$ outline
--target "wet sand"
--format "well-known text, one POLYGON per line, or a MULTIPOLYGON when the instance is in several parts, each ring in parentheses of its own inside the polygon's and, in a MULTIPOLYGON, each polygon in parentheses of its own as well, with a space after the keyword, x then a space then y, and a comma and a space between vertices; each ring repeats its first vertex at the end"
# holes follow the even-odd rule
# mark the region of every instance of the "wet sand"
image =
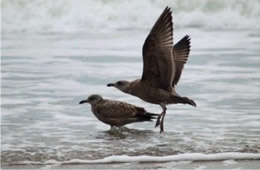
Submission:
POLYGON ((121 163, 99 164, 63 164, 43 165, 2 165, 1 169, 159 169, 195 169, 199 170, 204 169, 254 169, 260 169, 260 160, 242 160, 238 161, 234 160, 226 160, 224 161, 200 161, 196 162, 186 161, 175 162, 153 163, 140 163, 136 162, 132 163, 121 163))

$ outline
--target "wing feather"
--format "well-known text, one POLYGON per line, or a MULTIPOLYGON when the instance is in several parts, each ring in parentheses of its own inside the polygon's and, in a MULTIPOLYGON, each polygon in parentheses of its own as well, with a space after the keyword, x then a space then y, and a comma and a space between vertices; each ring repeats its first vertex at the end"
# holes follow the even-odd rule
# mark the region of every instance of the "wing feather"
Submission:
POLYGON ((172 84, 174 72, 174 64, 172 51, 173 41, 173 32, 172 13, 169 7, 166 7, 165 9, 156 22, 148 36, 145 41, 143 48, 143 70, 142 81, 150 81, 154 85, 162 88, 167 90, 172 88, 172 84))
POLYGON ((97 106, 97 109, 98 113, 104 117, 112 118, 117 119, 126 119, 134 117, 139 111, 139 107, 137 107, 133 105, 123 102, 111 100, 104 100, 104 102, 103 102, 97 106))
POLYGON ((175 73, 174 78, 172 84, 172 85, 174 88, 177 84, 181 76, 182 72, 183 69, 186 62, 187 62, 190 51, 190 39, 189 35, 187 35, 181 39, 178 43, 174 45, 173 50, 175 66, 175 73))

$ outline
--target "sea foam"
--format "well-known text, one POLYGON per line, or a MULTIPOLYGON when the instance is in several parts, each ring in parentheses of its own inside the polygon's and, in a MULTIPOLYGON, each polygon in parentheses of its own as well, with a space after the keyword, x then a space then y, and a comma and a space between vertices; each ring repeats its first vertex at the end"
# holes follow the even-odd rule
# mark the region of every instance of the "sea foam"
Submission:
POLYGON ((92 160, 72 159, 73 160, 65 161, 49 160, 43 163, 37 162, 27 161, 16 163, 17 164, 42 164, 46 165, 51 164, 97 164, 118 163, 125 163, 136 162, 143 163, 164 162, 173 162, 194 161, 223 161, 227 163, 232 161, 232 165, 235 161, 233 160, 260 160, 260 154, 258 153, 244 153, 232 152, 228 152, 226 153, 207 154, 197 153, 188 153, 176 155, 162 156, 150 156, 146 155, 136 156, 121 155, 117 155, 106 157, 102 159, 92 160))
POLYGON ((260 1, 256 0, 220 0, 216 1, 208 0, 200 0, 192 1, 188 0, 176 1, 160 1, 148 0, 144 1, 130 0, 121 1, 117 0, 109 0, 111 1, 101 0, 97 1, 73 0, 57 0, 54 2, 51 0, 37 0, 39 1, 29 0, 25 1, 21 0, 12 1, 6 0, 2 0, 2 29, 3 33, 10 32, 71 32, 88 31, 86 32, 97 31, 126 30, 133 29, 150 29, 160 14, 166 6, 171 6, 173 10, 173 15, 175 27, 196 27, 208 29, 260 29, 260 24, 259 20, 260 14, 260 1))
POLYGON ((117 156, 112 156, 97 160, 72 160, 65 163, 113 163, 134 162, 160 162, 181 161, 216 161, 231 160, 229 159, 236 160, 259 160, 260 158, 260 154, 248 153, 242 153, 231 152, 227 153, 208 154, 196 153, 188 153, 176 155, 164 156, 149 156, 145 155, 139 156, 129 156, 125 155, 117 156))

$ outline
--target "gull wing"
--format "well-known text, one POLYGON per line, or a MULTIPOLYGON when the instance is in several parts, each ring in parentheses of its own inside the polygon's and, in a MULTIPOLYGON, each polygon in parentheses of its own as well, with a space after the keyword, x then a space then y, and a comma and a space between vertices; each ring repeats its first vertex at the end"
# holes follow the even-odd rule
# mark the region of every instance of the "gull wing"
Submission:
POLYGON ((172 51, 173 45, 173 32, 172 13, 169 7, 166 7, 165 9, 156 22, 148 36, 145 41, 143 47, 143 72, 141 80, 143 81, 147 81, 153 85, 164 89, 169 90, 172 88, 173 77, 174 73, 174 64, 172 51))
POLYGON ((172 85, 174 88, 177 84, 181 76, 182 72, 183 69, 186 62, 187 62, 190 50, 190 39, 189 35, 187 35, 183 37, 178 43, 174 45, 173 50, 173 54, 175 65, 175 73, 174 78, 172 84, 172 85))
POLYGON ((103 116, 108 118, 119 119, 127 119, 135 117, 138 114, 142 111, 144 114, 145 112, 145 111, 142 107, 140 110, 140 108, 130 104, 123 102, 111 100, 104 100, 102 103, 97 106, 96 107, 98 113, 103 116))

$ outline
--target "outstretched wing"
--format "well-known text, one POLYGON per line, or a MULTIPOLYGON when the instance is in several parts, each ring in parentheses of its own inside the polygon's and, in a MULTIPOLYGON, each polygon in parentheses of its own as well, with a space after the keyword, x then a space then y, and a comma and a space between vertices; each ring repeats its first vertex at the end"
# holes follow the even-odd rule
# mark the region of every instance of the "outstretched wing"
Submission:
POLYGON ((186 62, 187 62, 190 50, 190 37, 187 35, 181 39, 178 43, 174 45, 173 50, 173 54, 175 65, 175 73, 174 78, 172 84, 172 85, 174 88, 177 84, 181 76, 182 72, 182 71, 186 62))
POLYGON ((145 41, 143 48, 143 68, 142 81, 150 81, 150 83, 157 86, 167 90, 172 88, 172 84, 174 72, 174 64, 172 51, 173 41, 173 32, 172 13, 169 7, 166 7, 165 9, 156 22, 148 36, 145 41))

